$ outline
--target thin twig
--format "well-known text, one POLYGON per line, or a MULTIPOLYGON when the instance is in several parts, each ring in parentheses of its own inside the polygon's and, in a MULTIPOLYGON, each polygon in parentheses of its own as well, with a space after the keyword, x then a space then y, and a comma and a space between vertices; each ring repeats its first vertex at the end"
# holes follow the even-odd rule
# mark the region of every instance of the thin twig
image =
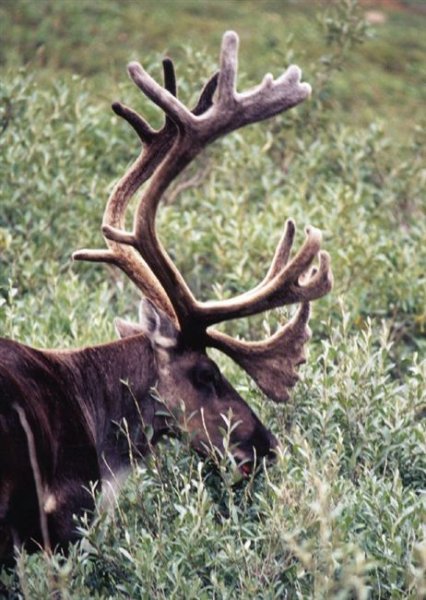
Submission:
POLYGON ((46 515, 44 508, 44 499, 42 479, 38 463, 33 433, 26 417, 24 410, 19 405, 14 404, 13 408, 17 413, 22 427, 26 436, 27 440, 29 456, 34 478, 39 508, 40 524, 44 550, 49 554, 51 554, 51 548, 46 515))

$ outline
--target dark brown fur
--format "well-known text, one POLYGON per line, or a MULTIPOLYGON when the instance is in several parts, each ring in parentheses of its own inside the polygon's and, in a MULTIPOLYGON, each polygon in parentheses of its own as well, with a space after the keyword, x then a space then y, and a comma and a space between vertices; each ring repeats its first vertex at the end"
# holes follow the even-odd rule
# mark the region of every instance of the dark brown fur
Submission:
POLYGON ((75 351, 42 351, 8 340, 0 341, 0 530, 3 556, 10 555, 12 544, 25 543, 29 551, 43 545, 38 500, 34 474, 30 459, 28 440, 19 417, 17 406, 22 408, 34 438, 36 458, 42 481, 42 491, 50 544, 63 547, 77 538, 73 515, 79 515, 93 509, 93 498, 89 491, 91 483, 112 479, 130 465, 129 441, 133 457, 143 457, 163 435, 176 432, 176 421, 163 415, 166 407, 177 414, 181 400, 185 405, 185 427, 192 435, 194 447, 204 455, 210 443, 221 447, 221 428, 225 428, 221 414, 227 414, 231 408, 237 426, 232 439, 242 460, 269 454, 277 442, 204 353, 177 347, 167 350, 156 350, 144 334, 139 333, 109 344, 75 351), (165 405, 159 402, 151 392, 154 385, 165 398, 165 405), (148 442, 143 429, 148 424, 154 429, 154 437, 148 442), (167 390, 172 384, 173 394, 167 390))

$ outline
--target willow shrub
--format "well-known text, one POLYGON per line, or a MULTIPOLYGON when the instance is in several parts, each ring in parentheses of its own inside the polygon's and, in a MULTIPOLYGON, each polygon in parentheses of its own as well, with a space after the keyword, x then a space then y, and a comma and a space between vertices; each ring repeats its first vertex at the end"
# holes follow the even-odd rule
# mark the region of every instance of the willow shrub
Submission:
MULTIPOLYGON (((239 482, 227 459, 212 468, 191 452, 185 440, 168 442, 144 465, 137 466, 111 511, 99 510, 93 525, 79 523, 84 541, 72 548, 68 557, 19 554, 16 570, 0 572, 0 593, 10 598, 44 598, 57 589, 66 598, 306 598, 416 598, 426 594, 426 548, 424 534, 426 465, 424 332, 426 298, 424 277, 426 224, 422 202, 424 175, 420 153, 422 131, 414 130, 410 142, 392 143, 378 122, 364 129, 338 122, 315 100, 283 116, 216 142, 183 178, 197 176, 198 183, 177 196, 177 184, 168 194, 159 219, 160 236, 199 297, 232 295, 254 285, 266 271, 286 217, 293 217, 299 227, 297 245, 303 241, 303 227, 310 223, 324 230, 324 247, 331 253, 335 282, 334 293, 315 303, 310 357, 288 406, 268 404, 238 367, 220 357, 225 372, 283 442, 280 459, 249 482, 239 482)), ((24 70, 1 81, 0 314, 3 335, 39 346, 71 347, 113 339, 113 316, 136 313, 137 294, 117 273, 99 265, 70 264, 73 249, 103 244, 98 228, 108 191, 136 154, 137 142, 129 131, 87 94, 84 82, 75 77, 41 86, 24 70)), ((287 315, 283 312, 226 326, 235 334, 261 336, 287 315)), ((195 80, 211 70, 200 54, 187 51, 192 61, 191 81, 183 79, 182 88, 189 98, 195 80)), ((123 97, 135 107, 142 101, 128 85, 123 85, 123 97)))

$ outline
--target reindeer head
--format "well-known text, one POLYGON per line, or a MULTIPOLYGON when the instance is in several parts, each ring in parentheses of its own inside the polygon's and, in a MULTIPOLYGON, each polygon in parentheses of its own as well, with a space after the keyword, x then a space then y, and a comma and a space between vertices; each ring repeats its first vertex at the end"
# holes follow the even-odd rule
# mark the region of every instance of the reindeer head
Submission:
POLYGON ((113 104, 113 110, 133 127, 143 144, 141 154, 114 188, 105 211, 102 230, 108 246, 106 250, 81 250, 74 254, 74 259, 104 262, 117 266, 135 283, 147 299, 142 304, 140 324, 134 325, 118 322, 118 328, 121 336, 143 333, 150 339, 159 371, 158 390, 168 407, 173 410, 182 402, 185 407, 185 424, 192 436, 194 447, 203 454, 208 447, 221 447, 226 417, 231 419, 233 454, 240 463, 252 464, 255 457, 269 456, 277 444, 276 440, 222 375, 216 365, 206 354, 206 348, 214 347, 228 355, 252 377, 267 396, 278 402, 286 401, 298 378, 296 368, 304 359, 303 347, 310 334, 307 325, 310 311, 309 302, 322 296, 332 288, 332 278, 328 253, 320 251, 321 233, 313 227, 306 228, 306 241, 295 255, 290 256, 296 228, 292 220, 288 220, 267 274, 257 287, 234 298, 215 302, 199 302, 193 295, 182 276, 162 246, 156 234, 155 219, 161 196, 168 186, 205 146, 222 136, 245 125, 269 118, 302 102, 310 93, 310 85, 300 82, 301 71, 294 65, 276 80, 268 73, 258 87, 242 93, 236 91, 238 36, 233 32, 226 32, 223 38, 219 70, 206 84, 194 109, 190 111, 178 100, 173 63, 168 58, 163 61, 164 87, 155 82, 137 62, 129 64, 129 74, 138 87, 165 112, 165 125, 156 132, 139 114, 119 103, 113 104), (224 321, 253 315, 275 308, 300 302, 300 307, 295 316, 267 340, 256 342, 236 340, 214 329, 214 325, 224 321), (124 231, 125 212, 131 197, 149 179, 135 212, 133 232, 124 231), (317 257, 319 266, 311 267, 317 257))
POLYGON ((180 430, 188 433, 192 445, 200 454, 205 455, 217 452, 222 457, 224 450, 224 441, 227 440, 242 472, 248 474, 259 457, 273 458, 278 442, 270 431, 266 429, 252 410, 223 376, 215 362, 208 357, 205 350, 187 344, 170 318, 148 300, 143 299, 140 306, 140 323, 132 323, 116 318, 116 328, 121 338, 142 334, 149 339, 157 369, 156 391, 172 416, 172 428, 176 423, 180 430))

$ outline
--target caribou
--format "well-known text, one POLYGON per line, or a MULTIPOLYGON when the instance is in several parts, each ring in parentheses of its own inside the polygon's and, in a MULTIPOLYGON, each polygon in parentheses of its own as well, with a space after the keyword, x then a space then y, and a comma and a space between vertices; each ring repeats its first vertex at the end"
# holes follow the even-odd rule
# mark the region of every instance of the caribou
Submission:
POLYGON ((141 153, 114 188, 106 206, 102 227, 107 248, 78 250, 73 259, 105 263, 119 268, 138 287, 142 296, 138 323, 116 320, 119 339, 108 344, 73 350, 40 350, 3 338, 0 343, 0 555, 9 556, 14 547, 25 545, 26 550, 64 548, 79 537, 74 518, 94 509, 90 486, 118 480, 130 465, 130 456, 145 457, 162 437, 186 430, 193 448, 203 456, 223 450, 224 419, 230 423, 230 449, 238 467, 246 477, 264 457, 272 458, 279 443, 220 372, 205 350, 212 347, 226 354, 248 373, 267 397, 277 402, 285 402, 298 379, 297 367, 305 361, 304 347, 309 337, 310 302, 321 297, 333 287, 329 255, 321 249, 321 231, 307 226, 305 241, 297 252, 292 252, 295 234, 295 222, 288 220, 266 276, 254 289, 225 300, 202 302, 196 299, 157 236, 155 219, 160 200, 168 186, 208 144, 240 127, 270 118, 299 104, 310 95, 310 85, 301 82, 300 68, 291 66, 275 80, 269 73, 257 87, 240 93, 236 89, 238 36, 233 31, 223 34, 219 70, 205 84, 192 111, 178 99, 174 65, 168 57, 163 61, 164 85, 160 85, 135 61, 128 66, 129 75, 142 92, 165 113, 163 128, 155 131, 135 110, 116 102, 111 108, 133 128, 142 143, 141 153), (213 326, 237 318, 247 317, 289 304, 299 304, 296 314, 267 339, 258 341, 236 340, 213 326), (130 200, 145 182, 135 211, 133 231, 125 231, 125 216, 130 200))

